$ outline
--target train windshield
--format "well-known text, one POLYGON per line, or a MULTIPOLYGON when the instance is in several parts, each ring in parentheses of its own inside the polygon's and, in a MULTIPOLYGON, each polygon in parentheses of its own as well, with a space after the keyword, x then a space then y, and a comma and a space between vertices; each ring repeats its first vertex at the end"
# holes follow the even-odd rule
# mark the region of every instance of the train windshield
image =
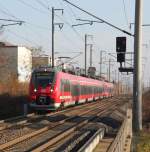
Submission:
POLYGON ((47 86, 52 84, 54 79, 54 72, 37 72, 39 73, 34 73, 32 78, 32 82, 33 82, 35 88, 38 88, 39 86, 43 88, 47 87, 47 86))

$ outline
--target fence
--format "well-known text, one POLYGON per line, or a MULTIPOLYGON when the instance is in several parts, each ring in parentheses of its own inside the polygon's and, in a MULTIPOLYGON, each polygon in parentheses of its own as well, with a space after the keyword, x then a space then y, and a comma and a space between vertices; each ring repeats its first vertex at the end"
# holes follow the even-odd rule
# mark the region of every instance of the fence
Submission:
POLYGON ((125 119, 116 137, 114 141, 109 148, 108 152, 130 152, 131 145, 132 131, 132 109, 130 108, 127 109, 127 114, 125 119))

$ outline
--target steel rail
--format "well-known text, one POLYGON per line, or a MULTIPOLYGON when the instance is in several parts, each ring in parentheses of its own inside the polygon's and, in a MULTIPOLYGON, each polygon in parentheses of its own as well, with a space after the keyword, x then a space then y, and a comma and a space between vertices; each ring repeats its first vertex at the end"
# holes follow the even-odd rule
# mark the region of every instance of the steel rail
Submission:
MULTIPOLYGON (((50 129, 55 128, 55 127, 64 123, 67 121, 72 119, 76 117, 77 116, 73 116, 69 118, 67 118, 65 119, 55 123, 54 125, 50 124, 50 125, 38 130, 31 133, 29 133, 24 136, 22 136, 6 143, 0 145, 0 150, 2 150, 14 145, 18 143, 23 142, 23 141, 29 139, 27 138, 31 138, 38 135, 39 134, 40 134, 50 129)), ((89 112, 92 111, 91 109, 87 111, 84 111, 83 113, 76 115, 79 116, 84 115, 89 112)), ((98 104, 97 102, 96 106, 98 104)), ((102 107, 102 105, 99 106, 102 107)), ((104 105, 106 104, 105 102, 104 105)), ((110 104, 109 102, 108 104, 110 104)))
MULTIPOLYGON (((79 128, 80 128, 85 125, 90 121, 105 113, 107 111, 107 107, 107 106, 105 107, 106 109, 104 109, 101 111, 97 110, 99 111, 97 112, 92 116, 90 116, 92 117, 80 122, 75 126, 71 127, 65 131, 64 131, 60 133, 58 133, 60 134, 56 136, 51 138, 49 141, 42 145, 37 148, 36 147, 33 151, 32 149, 32 152, 41 152, 43 151, 52 145, 55 144, 55 143, 63 138, 64 138, 72 133, 79 128)), ((112 107, 115 105, 110 106, 112 107)), ((94 111, 95 113, 95 110, 94 111)))
MULTIPOLYGON (((15 126, 19 127, 17 126, 25 124, 28 125, 26 124, 28 121, 32 121, 37 119, 41 119, 45 117, 51 116, 55 116, 55 115, 59 114, 73 110, 75 110, 79 108, 80 109, 82 107, 84 107, 88 104, 93 104, 96 102, 90 102, 86 103, 84 105, 80 105, 80 107, 78 106, 71 107, 67 109, 65 109, 61 111, 57 111, 49 114, 43 115, 35 115, 35 113, 29 114, 26 116, 19 116, 3 120, 0 121, 0 131, 11 128, 12 127, 17 127, 15 126), (17 121, 15 124, 14 121, 17 121), (9 124, 12 123, 14 124, 9 124)), ((103 100, 105 100, 104 98, 103 100)))

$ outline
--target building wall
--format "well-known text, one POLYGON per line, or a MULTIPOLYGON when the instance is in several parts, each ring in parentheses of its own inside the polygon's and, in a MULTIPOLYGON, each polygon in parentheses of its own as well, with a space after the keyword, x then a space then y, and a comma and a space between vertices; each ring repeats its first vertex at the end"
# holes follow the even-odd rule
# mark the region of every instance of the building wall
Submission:
POLYGON ((8 46, 0 46, 0 82, 5 82, 16 78, 17 76, 17 65, 18 59, 17 50, 17 46, 13 46, 9 47, 10 46, 6 47, 8 46))
POLYGON ((24 82, 29 80, 31 74, 32 68, 32 58, 31 51, 28 49, 24 47, 12 46, 0 46, 0 82, 6 82, 12 81, 16 79, 17 79, 21 82, 24 82))
POLYGON ((30 50, 25 47, 20 47, 19 45, 18 50, 18 69, 17 67, 18 73, 18 79, 20 82, 24 82, 29 80, 31 74, 32 68, 32 57, 31 50, 30 50))
POLYGON ((48 57, 32 57, 32 61, 33 69, 36 68, 40 66, 45 66, 50 64, 50 58, 48 57))

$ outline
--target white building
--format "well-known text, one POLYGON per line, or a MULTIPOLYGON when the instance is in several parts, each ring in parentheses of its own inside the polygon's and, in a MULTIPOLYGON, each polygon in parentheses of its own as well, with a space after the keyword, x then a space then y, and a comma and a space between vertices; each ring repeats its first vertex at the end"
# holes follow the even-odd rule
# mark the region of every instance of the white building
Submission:
POLYGON ((31 74, 32 68, 32 56, 31 52, 28 48, 21 46, 8 45, 4 43, 1 42, 0 45, 0 81, 4 82, 5 81, 14 80, 12 79, 17 79, 21 82, 25 82, 28 81, 31 74))

